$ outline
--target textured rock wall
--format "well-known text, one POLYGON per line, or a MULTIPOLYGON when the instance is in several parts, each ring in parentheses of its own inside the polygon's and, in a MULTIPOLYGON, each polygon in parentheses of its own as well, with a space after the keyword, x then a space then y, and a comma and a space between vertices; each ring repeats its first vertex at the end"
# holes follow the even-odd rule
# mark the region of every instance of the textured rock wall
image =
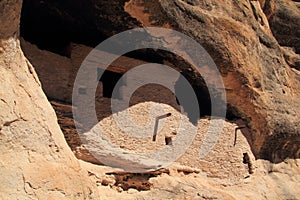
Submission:
MULTIPOLYGON (((298 121, 300 116, 299 109, 300 105, 299 96, 299 71, 292 69, 287 63, 285 53, 279 45, 277 41, 273 36, 266 17, 257 1, 246 1, 242 2, 232 1, 188 1, 178 0, 172 1, 166 0, 160 2, 162 12, 169 17, 163 18, 172 23, 174 28, 190 36, 203 45, 213 58, 221 71, 227 92, 227 98, 229 105, 237 110, 241 117, 249 126, 253 132, 248 137, 254 151, 258 157, 262 157, 274 160, 282 159, 285 157, 299 157, 299 151, 294 150, 294 145, 289 145, 289 141, 297 141, 295 145, 299 147, 299 137, 300 129, 298 121), (270 150, 269 142, 275 137, 285 138, 283 143, 288 146, 291 154, 283 154, 278 155, 270 150)), ((282 144, 277 148, 282 149, 282 144)), ((294 10, 299 9, 294 6, 294 10)), ((152 10, 149 5, 148 9, 152 10)))
POLYGON ((12 1, 2 0, 0 4, 0 80, 0 149, 1 153, 0 170, 1 177, 0 194, 0 199, 59 199, 63 198, 68 199, 77 199, 96 198, 97 194, 92 193, 89 181, 67 145, 65 141, 62 133, 57 123, 55 114, 41 88, 41 86, 34 69, 22 53, 19 40, 19 24, 20 12, 22 1, 12 1))
POLYGON ((276 0, 272 2, 274 8, 273 11, 272 15, 270 17, 270 25, 273 33, 275 37, 278 41, 280 45, 285 46, 293 47, 296 53, 300 54, 300 34, 299 30, 300 24, 300 2, 291 0, 291 1, 280 0, 276 0))
POLYGON ((47 48, 64 55, 67 55, 66 48, 71 41, 78 43, 83 43, 91 46, 95 46, 104 39, 112 35, 128 29, 139 23, 123 11, 123 7, 125 0, 116 1, 106 0, 89 0, 85 1, 79 0, 68 0, 63 2, 58 0, 50 1, 28 0, 24 0, 24 5, 22 11, 22 18, 21 31, 24 38, 38 44, 41 49, 47 48))
MULTIPOLYGON (((18 30, 22 0, 1 0, 0 5, 0 134, 0 149, 1 153, 0 166, 0 176, 2 181, 0 187, 0 199, 100 199, 97 192, 101 193, 101 199, 197 199, 241 199, 246 197, 250 199, 297 199, 299 195, 299 160, 287 160, 278 164, 270 164, 266 161, 261 161, 257 163, 260 167, 250 179, 244 179, 238 184, 226 187, 200 173, 196 174, 192 169, 181 167, 174 168, 168 173, 160 173, 158 177, 146 178, 146 183, 151 184, 151 191, 141 192, 132 189, 124 193, 114 182, 123 176, 104 174, 113 170, 111 168, 104 170, 97 166, 76 161, 65 142, 58 126, 54 112, 41 89, 41 85, 34 70, 21 51, 18 30), (89 173, 89 180, 86 169, 89 173), (108 186, 112 182, 112 187, 108 186)), ((278 151, 282 151, 281 145, 286 146, 286 152, 295 155, 287 143, 293 141, 294 150, 299 153, 299 144, 296 137, 286 133, 297 133, 297 126, 294 126, 293 121, 298 115, 297 107, 293 109, 294 100, 298 97, 298 83, 300 79, 297 70, 289 68, 282 58, 282 54, 274 52, 261 44, 254 43, 252 47, 256 52, 246 51, 249 56, 257 56, 256 51, 267 55, 272 60, 259 65, 259 71, 255 75, 259 75, 259 83, 263 82, 265 90, 259 92, 260 96, 265 95, 265 101, 261 103, 254 99, 253 104, 259 103, 252 113, 247 111, 245 107, 238 108, 244 116, 264 116, 270 113, 271 119, 267 118, 267 129, 260 129, 255 126, 265 138, 266 133, 260 130, 274 130, 273 123, 278 121, 279 130, 283 130, 279 138, 271 138, 267 140, 265 146, 270 145, 270 149, 277 145, 278 151), (276 91, 276 86, 284 85, 288 96, 281 99, 274 95, 281 94, 282 90, 276 91), (258 112, 263 106, 267 106, 263 111, 258 112), (283 143, 279 145, 276 143, 279 139, 283 143), (282 121, 277 117, 282 115, 282 121), (292 130, 284 129, 290 126, 292 130), (286 105, 281 107, 275 105, 286 105), (258 73, 262 71, 262 76, 258 73)), ((249 63, 233 70, 237 71, 236 77, 230 79, 239 89, 241 76, 247 80, 254 76, 249 63)), ((239 90, 242 98, 233 92, 236 97, 243 100, 251 89, 246 87, 239 90)), ((217 2, 205 1, 208 6, 218 6, 217 2)), ((135 176, 131 175, 132 184, 140 180, 135 176)), ((224 52, 236 59, 233 52, 228 50, 224 52)), ((216 12, 216 19, 211 16, 216 21, 223 18, 216 12)), ((254 33, 252 42, 260 41, 254 33)), ((234 30, 239 29, 222 29, 223 31, 234 30)), ((183 10, 189 11, 184 4, 183 10)), ((171 11, 173 4, 169 2, 171 11)), ((129 183, 123 180, 125 186, 129 183)), ((218 9, 225 8, 219 5, 218 9)), ((139 179, 144 178, 141 174, 139 179)))
MULTIPOLYGON (((51 2, 44 3, 36 2, 34 7, 30 7, 30 1, 24 1, 27 8, 22 11, 30 17, 30 9, 43 9, 44 20, 48 21, 53 17, 61 20, 66 28, 62 30, 53 23, 48 27, 44 27, 43 32, 50 31, 54 29, 62 32, 66 30, 72 40, 72 30, 85 29, 84 22, 89 22, 91 28, 95 26, 97 30, 86 29, 88 33, 102 36, 93 42, 97 43, 119 31, 142 25, 147 26, 160 26, 177 30, 186 34, 193 38, 203 45, 213 58, 221 71, 227 92, 229 114, 242 119, 251 130, 251 134, 245 134, 256 156, 278 161, 288 157, 299 157, 298 149, 299 145, 299 109, 300 105, 299 96, 299 85, 300 77, 299 68, 300 58, 298 52, 298 42, 299 2, 295 1, 275 0, 247 1, 225 1, 215 0, 209 1, 187 0, 169 0, 157 1, 132 0, 126 1, 87 1, 86 6, 90 12, 83 17, 75 12, 81 4, 76 1, 73 6, 51 2), (276 143, 277 138, 282 138, 277 151, 273 151, 270 145, 276 143), (109 9, 113 4, 114 12, 109 9), (74 21, 78 21, 74 29, 74 21), (292 146, 289 141, 295 141, 292 146), (52 12, 58 10, 62 12, 52 12), (285 151, 280 151, 284 147, 285 151), (283 47, 279 45, 290 46, 283 47)), ((40 18, 31 21, 33 28, 27 31, 35 33, 39 31, 40 18)), ((76 33, 77 41, 90 42, 78 39, 85 35, 76 33)), ((186 73, 188 79, 193 80, 193 74, 186 73)), ((24 17, 25 21, 23 29, 26 30, 28 23, 24 17)), ((194 82, 203 82, 199 78, 194 82)), ((174 65, 178 65, 177 60, 174 65)))

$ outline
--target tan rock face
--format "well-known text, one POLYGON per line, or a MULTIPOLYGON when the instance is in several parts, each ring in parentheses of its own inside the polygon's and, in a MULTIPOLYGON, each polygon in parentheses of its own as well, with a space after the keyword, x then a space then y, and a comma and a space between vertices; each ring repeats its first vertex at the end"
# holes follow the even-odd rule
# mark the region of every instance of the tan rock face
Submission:
POLYGON ((1 82, 0 97, 0 148, 1 152, 0 173, 3 181, 0 187, 0 199, 30 199, 34 198, 45 199, 47 198, 56 199, 64 198, 69 199, 81 199, 96 196, 90 192, 89 181, 72 154, 65 142, 61 131, 57 123, 55 114, 42 90, 38 79, 34 69, 24 56, 21 50, 18 35, 19 19, 20 15, 21 1, 1 1, 0 6, 1 17, 0 40, 1 47, 0 58, 1 73, 0 78, 1 82))
POLYGON ((299 54, 300 52, 300 39, 299 41, 300 35, 299 31, 300 21, 300 6, 299 1, 293 1, 275 0, 273 3, 275 8, 274 9, 272 16, 270 18, 270 25, 273 33, 275 37, 278 41, 280 45, 285 46, 293 47, 295 52, 299 54))
MULTIPOLYGON (((1 0, 0 5, 0 151, 0 174, 1 180, 0 199, 154 199, 240 199, 244 198, 255 199, 296 199, 300 196, 299 192, 300 182, 299 159, 288 159, 275 165, 263 160, 254 161, 254 173, 244 180, 248 165, 242 164, 241 154, 252 149, 256 154, 274 161, 280 161, 287 157, 299 157, 299 71, 289 67, 285 60, 290 54, 282 53, 276 41, 259 20, 262 15, 257 4, 253 6, 250 2, 198 1, 159 1, 159 5, 165 16, 164 20, 179 30, 184 32, 203 44, 215 59, 222 73, 228 93, 228 101, 236 115, 246 122, 252 132, 244 134, 250 143, 249 147, 244 137, 238 137, 236 148, 231 147, 233 136, 233 127, 228 123, 222 138, 206 160, 196 160, 188 159, 199 153, 193 148, 189 149, 186 155, 179 160, 180 164, 197 165, 201 170, 175 164, 163 172, 146 174, 123 174, 111 168, 98 166, 78 161, 71 152, 58 125, 56 116, 41 88, 41 84, 32 66, 22 53, 19 40, 19 25, 21 1, 1 0), (147 191, 139 192, 142 187, 147 191), (235 171, 233 167, 240 168, 235 171)), ((122 15, 118 20, 112 20, 117 24, 124 19, 122 15)), ((200 143, 201 135, 195 141, 195 147, 200 143)), ((49 69, 48 73, 58 73, 49 69)), ((158 21, 149 16, 152 20, 146 22, 158 21)), ((202 126, 208 122, 203 120, 202 126)), ((114 32, 110 29, 107 34, 114 32)), ((109 1, 112 5, 116 1, 109 1)))
MULTIPOLYGON (((254 2, 227 2, 215 1, 208 3, 197 1, 190 3, 183 1, 162 1, 161 5, 170 19, 176 21, 179 30, 191 36, 203 45, 213 58, 221 71, 227 92, 227 100, 230 105, 236 108, 242 118, 246 121, 253 131, 250 136, 253 149, 258 157, 264 157, 272 160, 276 160, 280 157, 286 157, 275 152, 271 153, 269 142, 277 135, 285 135, 287 139, 285 143, 289 146, 288 141, 298 140, 299 136, 299 127, 298 123, 299 115, 299 73, 290 68, 286 63, 282 52, 276 40, 267 28, 268 26, 259 5, 254 2)), ((299 152, 292 150, 295 157, 299 157, 299 152)), ((291 145, 289 149, 294 149, 291 145)))
MULTIPOLYGON (((257 158, 265 158, 275 161, 282 160, 287 157, 299 157, 299 153, 287 141, 299 141, 299 71, 299 57, 297 50, 298 42, 297 38, 298 10, 298 2, 281 0, 236 2, 230 1, 224 2, 216 0, 212 1, 171 1, 167 0, 157 1, 131 0, 126 3, 110 1, 96 2, 85 7, 89 12, 81 16, 74 13, 75 9, 81 6, 78 2, 74 4, 74 9, 66 14, 65 12, 53 13, 52 10, 63 10, 62 6, 47 2, 45 6, 37 2, 33 8, 26 4, 26 7, 38 10, 42 9, 45 15, 53 16, 62 19, 62 24, 67 25, 62 28, 49 22, 50 26, 40 30, 36 30, 43 20, 50 20, 46 17, 32 21, 35 25, 31 30, 35 32, 55 30, 70 34, 72 27, 76 30, 76 41, 81 36, 77 34, 78 27, 83 27, 83 19, 90 22, 94 19, 105 21, 116 16, 113 20, 113 25, 99 23, 91 26, 98 30, 90 29, 86 35, 92 35, 90 31, 100 35, 102 39, 115 34, 112 28, 118 25, 118 30, 125 30, 141 24, 175 29, 186 34, 200 43, 210 54, 219 68, 226 88, 229 118, 241 118, 253 132, 245 134, 257 158), (290 149, 291 153, 272 151, 268 144, 273 143, 276 137, 287 138, 278 149, 290 149), (114 13, 109 12, 107 8, 112 5, 118 10, 114 13), (73 21, 77 21, 76 28, 68 25, 73 21), (295 50, 280 47, 279 44, 295 48, 295 50), (93 5, 97 11, 96 15, 92 11, 93 5), (46 10, 46 6, 52 9, 46 10)), ((195 73, 188 72, 188 66, 163 53, 164 62, 180 68, 192 83, 203 83, 199 76, 194 77, 195 73)), ((49 88, 54 96, 61 96, 60 100, 66 100, 70 90, 62 87, 63 84, 57 87, 49 88)), ((53 82, 50 72, 54 72, 55 68, 48 68, 40 73, 49 77, 44 82, 53 82)), ((66 65, 69 69, 62 68, 63 75, 67 71, 74 71, 66 60, 66 65)), ((70 86, 74 77, 68 76, 69 81, 63 81, 70 86)), ((208 95, 199 87, 195 87, 203 94, 208 95)), ((26 15, 30 16, 30 9, 25 9, 26 15)), ((22 27, 25 31, 27 23, 26 19, 22 27)), ((298 142, 294 145, 299 146, 298 142)))

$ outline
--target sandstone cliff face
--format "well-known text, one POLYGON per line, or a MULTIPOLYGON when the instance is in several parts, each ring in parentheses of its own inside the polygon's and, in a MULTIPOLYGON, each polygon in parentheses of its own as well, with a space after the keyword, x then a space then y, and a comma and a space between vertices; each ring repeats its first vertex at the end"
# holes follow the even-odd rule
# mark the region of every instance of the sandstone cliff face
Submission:
POLYGON ((125 0, 116 1, 104 0, 95 0, 83 1, 79 0, 62 2, 57 0, 49 2, 48 1, 28 0, 24 0, 21 29, 23 33, 23 37, 40 44, 41 48, 47 46, 53 50, 66 55, 65 48, 69 42, 85 43, 91 46, 95 46, 109 35, 118 33, 134 26, 139 23, 128 14, 124 13, 122 7, 124 4, 125 0))
POLYGON ((66 144, 64 140, 63 135, 57 123, 55 114, 41 88, 41 85, 35 72, 32 66, 22 53, 19 40, 19 22, 21 5, 22 1, 0 1, 1 22, 0 35, 0 71, 1 86, 0 93, 0 146, 1 154, 0 171, 2 182, 0 188, 0 199, 59 199, 63 197, 71 199, 97 198, 96 195, 91 193, 90 184, 86 174, 81 169, 79 164, 66 144))
MULTIPOLYGON (((118 198, 129 199, 216 199, 240 199, 246 197, 250 199, 297 199, 300 195, 298 190, 300 181, 299 160, 289 160, 285 158, 299 158, 299 87, 300 75, 297 65, 297 46, 284 40, 278 39, 280 44, 293 47, 296 51, 280 47, 275 38, 276 25, 271 23, 271 31, 266 19, 272 20, 272 16, 282 16, 272 6, 261 8, 257 1, 183 1, 179 0, 171 1, 131 1, 125 6, 123 1, 105 1, 97 2, 87 1, 91 8, 98 4, 98 10, 103 11, 97 19, 109 19, 110 23, 99 25, 110 29, 97 28, 96 33, 102 33, 103 37, 113 34, 115 30, 124 30, 141 24, 171 27, 183 32, 200 42, 214 58, 224 78, 231 114, 243 120, 248 126, 249 133, 245 133, 256 158, 266 158, 275 162, 285 159, 285 161, 278 164, 271 164, 267 161, 253 161, 256 169, 251 178, 241 178, 234 186, 229 179, 210 179, 205 172, 213 169, 196 170, 185 166, 175 165, 164 171, 151 174, 122 174, 111 168, 101 167, 79 161, 74 156, 65 142, 54 112, 41 88, 41 84, 32 66, 24 56, 20 47, 19 34, 19 22, 22 2, 18 0, 13 1, 3 0, 0 3, 0 85, 0 148, 1 152, 0 171, 2 182, 0 189, 0 199, 114 199, 118 198), (137 184, 144 185, 149 191, 138 192, 134 189, 123 191, 132 188, 140 189, 137 184), (116 5, 117 12, 109 12, 110 5, 116 5), (123 19, 129 19, 129 25, 125 24, 123 19), (110 15, 120 15, 117 19, 110 15)), ((54 6, 47 2, 45 7, 51 7, 55 16, 73 16, 72 23, 80 17, 72 14, 72 9, 81 7, 82 1, 72 1, 75 5, 69 7, 70 4, 54 6), (70 12, 61 12, 67 8, 70 12)), ((230 164, 216 163, 219 170, 211 175, 238 177, 230 164)), ((62 46, 54 46, 51 50, 69 56, 67 45, 64 41, 62 46)), ((277 1, 295 10, 297 2, 277 1)), ((218 156, 224 146, 221 141, 218 147, 211 157, 218 156)), ((217 161, 213 159, 202 165, 212 169, 217 161)), ((230 155, 231 148, 226 144, 227 150, 221 160, 230 155)), ((269 5, 270 1, 260 1, 261 5, 269 5)), ((78 21, 77 27, 82 27, 85 22, 78 21)), ((232 135, 228 134, 223 138, 232 140, 232 135)), ((187 155, 193 155, 195 149, 190 149, 187 155)), ((234 162, 240 161, 235 151, 234 162)), ((35 1, 36 5, 44 4, 44 1, 35 1)), ((184 156, 180 162, 190 162, 184 156)), ((243 138, 243 143, 248 151, 249 147, 243 138)), ((88 20, 96 16, 87 16, 88 20)), ((69 59, 63 59, 67 64, 69 59)), ((227 131, 233 131, 230 126, 227 131)), ((279 32, 279 35, 288 34, 279 32)), ((69 34, 66 41, 69 43, 69 34)), ((239 162, 237 166, 243 166, 239 162)), ((92 29, 91 34, 96 32, 92 29)))
MULTIPOLYGON (((299 110, 300 103, 299 98, 299 71, 293 70, 287 63, 281 48, 272 34, 265 16, 258 1, 237 2, 209 1, 161 1, 160 4, 163 12, 168 16, 166 23, 171 20, 175 28, 190 36, 195 39, 206 48, 218 66, 222 74, 224 83, 227 90, 227 100, 230 107, 236 108, 241 118, 245 120, 253 131, 250 137, 250 142, 256 155, 262 157, 275 161, 281 160, 285 157, 299 157, 299 125, 298 120, 300 115, 299 110), (275 140, 283 142, 277 144, 278 149, 271 150, 269 144, 274 144, 275 140), (290 149, 288 154, 285 149, 290 149)), ((294 20, 299 22, 299 18, 294 14, 294 20)), ((299 10, 294 4, 293 11, 299 10)))
MULTIPOLYGON (((247 1, 243 2, 227 1, 195 1, 181 0, 171 1, 167 0, 161 1, 152 0, 148 1, 140 0, 126 1, 105 1, 97 2, 88 1, 83 9, 90 11, 79 14, 76 12, 82 4, 78 1, 70 6, 67 2, 61 5, 53 2, 41 3, 24 2, 22 30, 26 39, 31 40, 30 35, 37 39, 32 41, 37 43, 40 48, 45 48, 44 44, 37 41, 47 38, 59 48, 56 52, 71 56, 71 52, 66 52, 67 43, 72 41, 95 45, 102 40, 120 31, 140 26, 158 26, 175 29, 186 34, 196 40, 210 53, 222 74, 227 93, 228 111, 229 118, 241 118, 252 132, 249 134, 245 133, 257 158, 264 158, 274 161, 280 161, 288 157, 299 157, 299 109, 300 105, 299 96, 299 68, 300 58, 298 53, 299 37, 299 2, 279 0, 273 1, 247 1), (37 11, 42 9, 44 14, 39 18, 35 18, 31 11, 32 9, 37 11), (102 37, 87 37, 76 32, 80 30, 86 30, 87 35, 98 35, 102 37), (62 37, 58 34, 67 34, 68 41, 59 42, 62 37), (273 144, 280 141, 276 149, 270 148, 269 144, 273 144), (56 23, 50 18, 61 19, 60 24, 56 23), (40 24, 47 24, 47 27, 39 28, 40 24), (56 33, 48 37, 47 32, 52 33, 56 33), (83 38, 90 38, 90 41, 84 41, 83 38), (114 7, 113 13, 108 7, 114 7), (87 29, 83 24, 91 25, 87 29), (48 23, 43 23, 44 19, 48 23)), ((173 60, 173 66, 181 65, 185 75, 192 82, 203 82, 188 71, 186 65, 173 60)), ((169 63, 172 63, 172 58, 162 53, 162 57, 169 63)), ((53 50, 52 45, 47 48, 53 50)), ((147 56, 138 56, 144 59, 147 56)), ((201 91, 204 95, 206 91, 201 91)))
POLYGON ((287 62, 290 66, 300 71, 299 41, 299 37, 300 37, 299 33, 300 19, 299 21, 300 16, 299 12, 300 6, 298 1, 270 1, 269 5, 264 8, 265 12, 269 13, 269 17, 270 25, 272 31, 275 37, 279 43, 283 48, 284 55, 287 62))
POLYGON ((300 35, 299 30, 300 22, 299 20, 300 16, 299 12, 300 6, 299 1, 289 1, 277 0, 272 3, 274 8, 269 18, 270 24, 270 26, 275 37, 281 46, 286 46, 293 47, 295 52, 298 54, 300 53, 300 39, 299 41, 300 35))

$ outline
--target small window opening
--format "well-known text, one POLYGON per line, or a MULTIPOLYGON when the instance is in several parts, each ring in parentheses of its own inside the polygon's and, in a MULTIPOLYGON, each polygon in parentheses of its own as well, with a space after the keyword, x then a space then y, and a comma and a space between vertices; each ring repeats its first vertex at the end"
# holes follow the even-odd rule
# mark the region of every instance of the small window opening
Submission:
POLYGON ((121 79, 122 75, 123 74, 107 70, 99 69, 97 69, 97 74, 98 80, 102 82, 102 86, 103 86, 102 90, 103 94, 102 93, 103 97, 112 98, 113 94, 113 91, 116 90, 114 98, 121 99, 122 99, 120 91, 120 88, 122 84, 117 87, 116 86, 117 82, 121 79))

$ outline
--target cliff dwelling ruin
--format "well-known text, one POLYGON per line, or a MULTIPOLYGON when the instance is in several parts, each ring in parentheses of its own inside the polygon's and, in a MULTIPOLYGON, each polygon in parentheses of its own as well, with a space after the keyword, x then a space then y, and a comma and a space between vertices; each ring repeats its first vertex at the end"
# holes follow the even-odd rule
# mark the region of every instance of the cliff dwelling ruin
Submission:
MULTIPOLYGON (((300 73, 299 36, 300 16, 298 0, 255 1, 185 0, 56 0, 23 0, 19 1, 1 0, 0 5, 0 155, 0 199, 169 199, 299 199, 300 193, 300 111, 300 73), (97 45, 109 38, 114 39, 124 31, 129 33, 131 39, 125 40, 126 46, 143 47, 129 51, 98 50, 101 58, 115 58, 108 62, 99 62, 86 58, 97 45), (182 83, 186 83, 199 101, 195 103, 189 98, 180 99, 180 95, 188 96, 182 83), (170 87, 158 81, 132 87, 132 81, 139 84, 152 79, 169 81, 170 87), (212 58, 211 62, 206 62, 198 72, 196 66, 206 58, 212 58), (160 48, 162 44, 167 47, 181 47, 180 51, 167 52, 169 48, 160 48), (142 76, 132 78, 133 71, 143 69, 142 76), (190 45, 182 36, 190 37, 198 46, 190 45), (146 37, 134 34, 133 28, 138 28, 139 33, 146 33, 146 37), (81 82, 77 82, 77 77, 82 74, 88 77, 81 82), (138 40, 151 46, 135 46, 138 40), (187 58, 196 56, 196 64, 187 58), (81 69, 86 60, 89 68, 81 69), (220 114, 226 104, 226 114, 220 114), (199 43, 208 54, 203 54, 199 43), (171 76, 170 71, 175 71, 176 76, 171 76), (222 77, 222 84, 215 81, 222 77), (214 71, 209 67, 216 63, 214 71), (224 93, 219 89, 225 89, 226 99, 224 93)), ((113 40, 108 46, 120 49, 120 40, 113 40)))
MULTIPOLYGON (((59 122, 69 145, 78 158, 94 163, 98 163, 81 144, 80 139, 77 134, 72 116, 72 89, 77 71, 87 55, 96 45, 114 33, 113 28, 104 21, 97 21, 106 28, 101 30, 93 25, 91 19, 95 16, 88 16, 89 6, 83 7, 83 18, 76 23, 72 17, 65 17, 66 13, 59 14, 40 3, 33 4, 25 0, 22 12, 21 23, 22 48, 26 56, 33 65, 41 81, 44 90, 49 100, 56 111, 59 122), (35 14, 40 18, 32 15, 31 9, 36 10, 35 14)), ((199 100, 200 116, 196 118, 189 116, 188 104, 179 105, 175 95, 168 89, 160 85, 150 84, 137 89, 130 99, 130 108, 137 120, 147 115, 150 104, 161 104, 167 111, 172 113, 172 117, 165 119, 163 123, 171 123, 166 131, 158 135, 164 135, 156 149, 171 142, 167 139, 172 132, 176 132, 176 118, 183 107, 185 114, 194 125, 198 122, 200 127, 204 129, 208 122, 211 114, 211 100, 206 85, 200 74, 196 74, 191 66, 179 57, 169 53, 152 49, 139 50, 122 56, 106 69, 100 67, 95 75, 99 81, 95 98, 95 104, 98 120, 112 127, 111 121, 111 101, 113 90, 117 93, 114 98, 123 100, 123 90, 126 83, 122 83, 118 88, 114 87, 126 71, 138 65, 152 62, 166 64, 180 72, 186 77, 192 86, 199 100), (144 115, 137 114, 142 112, 144 115)), ((214 155, 204 160, 189 161, 190 156, 195 156, 198 152, 188 152, 180 159, 183 163, 204 168, 212 157, 220 155, 218 150, 225 148, 227 154, 233 155, 234 163, 241 168, 239 174, 248 174, 247 166, 243 164, 243 153, 249 152, 251 159, 261 156, 253 142, 250 129, 246 128, 241 135, 243 141, 241 150, 236 151, 231 147, 232 139, 236 126, 236 122, 248 125, 249 118, 244 117, 232 104, 228 104, 227 120, 232 120, 227 125, 224 137, 228 137, 228 144, 219 145, 214 155)), ((153 150, 153 143, 132 139, 131 143, 134 143, 145 146, 144 151, 153 150)), ((115 137, 115 142, 124 148, 137 150, 136 147, 126 146, 115 137)), ((195 145, 201 146, 202 133, 198 134, 195 145)), ((130 23, 138 25, 135 19, 122 15, 122 19, 127 17, 130 23)), ((109 136, 113 138, 122 133, 118 132, 118 128, 114 126, 116 133, 109 136)), ((62 4, 50 5, 60 9, 66 5, 62 4)), ((126 27, 119 26, 117 31, 126 30, 126 27)), ((85 94, 85 88, 80 88, 79 93, 85 94)), ((150 120, 146 118, 139 123, 143 124, 150 120)), ((293 147, 295 155, 299 155, 299 151, 293 147)), ((73 15, 74 10, 69 10, 67 14, 73 15)), ((282 159, 283 155, 278 155, 278 160, 282 159)), ((216 165, 221 168, 220 163, 216 165)))

